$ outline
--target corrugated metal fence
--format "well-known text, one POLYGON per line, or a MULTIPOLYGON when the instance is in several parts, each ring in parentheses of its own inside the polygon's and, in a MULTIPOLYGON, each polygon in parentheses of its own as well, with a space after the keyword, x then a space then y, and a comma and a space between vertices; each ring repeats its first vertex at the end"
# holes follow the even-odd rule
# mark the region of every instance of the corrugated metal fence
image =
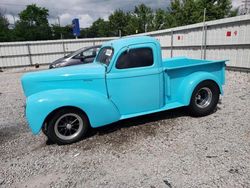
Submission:
MULTIPOLYGON (((230 60, 229 66, 243 68, 250 68, 250 15, 244 15, 246 16, 241 16, 206 22, 205 24, 201 23, 159 31, 140 34, 141 35, 149 35, 158 39, 162 45, 163 57, 186 56, 194 58, 219 59, 226 59, 230 60)), ((115 39, 113 38, 93 38, 91 39, 82 39, 62 40, 46 41, 22 42, 0 43, 0 67, 6 68, 9 67, 25 66, 37 64, 47 64, 58 58, 59 58, 68 53, 76 50, 82 47, 101 44, 105 41, 115 39)))
POLYGON ((0 67, 6 68, 9 67, 27 66, 37 64, 47 64, 63 56, 80 48, 89 46, 102 44, 104 42, 114 38, 93 38, 91 39, 84 39, 56 40, 40 41, 22 42, 18 42, 0 43, 0 67))

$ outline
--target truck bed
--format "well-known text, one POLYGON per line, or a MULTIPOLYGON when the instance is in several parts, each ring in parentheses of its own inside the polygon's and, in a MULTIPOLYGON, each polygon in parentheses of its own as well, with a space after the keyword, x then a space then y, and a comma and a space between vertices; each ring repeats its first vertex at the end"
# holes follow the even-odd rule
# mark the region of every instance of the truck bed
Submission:
POLYGON ((216 63, 223 63, 226 61, 224 60, 217 60, 219 61, 214 60, 210 60, 194 59, 189 58, 185 57, 174 57, 176 58, 171 58, 163 59, 163 67, 167 70, 179 69, 184 68, 198 66, 206 65, 216 63))
MULTIPOLYGON (((163 59, 163 69, 165 73, 164 75, 165 93, 165 99, 164 103, 167 105, 163 108, 169 108, 169 105, 175 104, 177 103, 182 105, 179 106, 188 105, 189 101, 185 101, 182 96, 182 94, 185 90, 185 88, 192 87, 187 84, 192 84, 192 80, 198 80, 202 81, 202 76, 206 75, 206 78, 211 78, 212 80, 216 80, 219 86, 223 85, 225 81, 225 60, 214 61, 210 60, 193 59, 184 57, 175 57, 177 58, 163 59), (189 81, 187 80, 192 77, 189 81)), ((222 87, 221 89, 221 94, 223 94, 222 87)))

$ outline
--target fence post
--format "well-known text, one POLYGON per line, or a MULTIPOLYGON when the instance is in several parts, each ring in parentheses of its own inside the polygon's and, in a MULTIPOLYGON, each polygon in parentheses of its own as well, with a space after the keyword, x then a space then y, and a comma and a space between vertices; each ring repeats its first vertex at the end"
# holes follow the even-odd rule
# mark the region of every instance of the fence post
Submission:
POLYGON ((205 29, 204 33, 205 31, 204 36, 204 40, 203 53, 203 58, 206 59, 206 54, 207 40, 207 24, 205 24, 205 29))
POLYGON ((171 59, 173 56, 173 36, 174 32, 175 31, 171 30, 171 59))
POLYGON ((65 49, 65 45, 63 40, 62 43, 63 51, 64 57, 66 54, 64 53, 66 53, 65 49))
POLYGON ((33 65, 31 54, 30 45, 31 44, 27 43, 28 56, 29 56, 30 65, 33 65))
POLYGON ((204 51, 205 37, 205 32, 206 18, 206 8, 204 8, 203 23, 202 30, 202 34, 201 49, 201 59, 204 59, 204 51))

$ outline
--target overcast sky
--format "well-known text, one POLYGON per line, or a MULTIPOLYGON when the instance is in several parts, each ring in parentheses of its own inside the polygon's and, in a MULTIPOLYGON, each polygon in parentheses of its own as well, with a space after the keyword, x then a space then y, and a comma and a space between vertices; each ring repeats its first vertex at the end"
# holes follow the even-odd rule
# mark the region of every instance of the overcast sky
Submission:
MULTIPOLYGON (((6 17, 8 18, 10 23, 14 22, 13 15, 17 21, 18 17, 18 13, 26 7, 26 5, 33 3, 46 8, 49 9, 49 21, 51 24, 58 23, 57 17, 61 18, 60 19, 61 25, 65 25, 70 24, 73 18, 79 18, 80 22, 80 27, 83 28, 90 26, 93 21, 100 17, 106 19, 113 11, 117 9, 121 9, 126 11, 133 10, 136 5, 143 3, 153 8, 153 9, 160 8, 166 9, 171 1, 169 0, 121 0, 123 1, 117 0, 0 0, 0 9, 6 13, 6 17)), ((233 0, 233 6, 235 7, 240 6, 241 0, 233 0)))

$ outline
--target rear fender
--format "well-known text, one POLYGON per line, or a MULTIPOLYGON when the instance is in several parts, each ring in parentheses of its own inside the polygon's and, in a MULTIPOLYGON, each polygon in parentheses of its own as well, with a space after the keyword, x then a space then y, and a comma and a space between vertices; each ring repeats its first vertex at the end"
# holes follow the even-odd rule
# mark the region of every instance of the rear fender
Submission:
POLYGON ((97 127, 111 123, 120 120, 120 114, 116 107, 105 95, 95 92, 87 90, 77 89, 71 90, 73 89, 59 89, 57 90, 50 90, 34 94, 28 97, 26 101, 27 106, 26 109, 26 114, 29 125, 31 129, 34 134, 38 134, 47 116, 52 112, 57 109, 65 106, 69 106, 76 107, 84 111, 88 117, 91 127, 97 127))
POLYGON ((196 86, 203 81, 208 80, 214 81, 216 83, 220 90, 220 93, 223 94, 222 84, 220 80, 215 76, 212 74, 208 72, 195 72, 197 73, 193 73, 186 77, 185 78, 180 85, 178 93, 179 93, 178 99, 180 99, 181 103, 186 106, 189 105, 191 98, 193 92, 196 86))

